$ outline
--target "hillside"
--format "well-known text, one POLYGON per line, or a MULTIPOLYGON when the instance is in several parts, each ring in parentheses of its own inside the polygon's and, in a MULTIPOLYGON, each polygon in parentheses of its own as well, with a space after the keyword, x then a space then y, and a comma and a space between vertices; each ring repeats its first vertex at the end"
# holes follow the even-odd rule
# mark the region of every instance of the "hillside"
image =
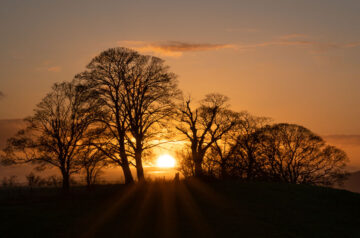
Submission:
POLYGON ((208 184, 197 181, 189 181, 183 183, 159 182, 130 186, 115 185, 98 187, 93 191, 86 191, 82 188, 77 188, 68 194, 64 194, 52 189, 43 189, 30 192, 5 190, 0 191, 0 234, 5 234, 9 237, 327 237, 360 237, 358 226, 360 222, 360 194, 327 188, 286 184, 219 182, 208 184))
POLYGON ((358 172, 351 173, 349 177, 344 183, 344 184, 343 188, 350 191, 360 193, 360 171, 356 171, 358 172))

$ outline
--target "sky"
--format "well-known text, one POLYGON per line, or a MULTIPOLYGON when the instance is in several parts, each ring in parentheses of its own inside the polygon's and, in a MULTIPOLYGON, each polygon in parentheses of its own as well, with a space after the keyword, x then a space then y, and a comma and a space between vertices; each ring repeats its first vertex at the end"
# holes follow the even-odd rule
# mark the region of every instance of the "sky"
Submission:
POLYGON ((271 117, 276 122, 287 122, 300 124, 321 135, 360 135, 360 38, 360 0, 271 0, 173 1, 168 0, 138 1, 98 1, 0 0, 0 119, 22 118, 31 114, 35 106, 49 91, 53 83, 71 80, 74 75, 83 71, 92 58, 107 48, 122 46, 132 48, 144 54, 150 54, 163 58, 172 71, 178 75, 179 87, 186 93, 199 100, 207 93, 218 92, 228 96, 233 109, 239 111, 246 110, 256 115, 271 117))

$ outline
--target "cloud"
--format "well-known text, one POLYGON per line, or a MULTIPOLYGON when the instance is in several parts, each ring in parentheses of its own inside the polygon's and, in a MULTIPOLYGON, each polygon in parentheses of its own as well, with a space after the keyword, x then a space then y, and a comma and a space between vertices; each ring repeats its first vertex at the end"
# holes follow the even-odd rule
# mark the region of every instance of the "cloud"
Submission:
POLYGON ((207 51, 223 49, 230 48, 235 48, 235 45, 227 44, 220 44, 198 43, 190 43, 178 41, 155 42, 135 41, 119 41, 118 43, 119 45, 129 47, 141 52, 153 53, 165 56, 179 57, 186 52, 207 51))
POLYGON ((360 41, 356 42, 349 43, 344 45, 345 48, 351 48, 360 46, 360 41))
POLYGON ((5 95, 1 90, 0 92, 0 100, 4 98, 5 96, 5 95))
POLYGON ((59 72, 63 69, 59 66, 55 66, 47 68, 47 71, 50 72, 59 72))
MULTIPOLYGON (((358 41, 347 43, 342 43, 324 42, 313 40, 309 36, 305 34, 294 33, 276 37, 272 40, 255 43, 222 44, 200 43, 192 43, 177 41, 154 42, 140 41, 132 41, 126 40, 117 42, 118 45, 134 49, 143 53, 151 53, 162 56, 179 57, 188 52, 210 51, 223 49, 244 50, 254 50, 266 47, 298 47, 307 49, 311 52, 316 53, 328 52, 327 51, 360 47, 360 41, 358 41)), ((61 68, 52 67, 49 71, 58 72, 61 68)))
POLYGON ((58 66, 49 66, 45 64, 46 65, 38 67, 34 70, 39 71, 43 71, 41 72, 45 71, 50 72, 57 73, 62 71, 62 67, 58 66))
POLYGON ((309 40, 307 35, 299 34, 291 34, 287 35, 281 36, 276 39, 253 44, 242 44, 238 45, 238 49, 247 50, 265 47, 278 46, 287 46, 307 48, 314 52, 324 52, 332 50, 353 48, 360 46, 360 41, 353 42, 347 43, 342 43, 324 42, 309 40))
POLYGON ((324 52, 332 50, 352 48, 360 46, 360 41, 358 41, 347 43, 322 42, 320 41, 312 40, 310 36, 305 34, 297 33, 288 34, 279 36, 274 38, 273 40, 250 44, 238 44, 236 49, 244 50, 248 50, 260 48, 264 47, 283 46, 300 47, 309 49, 313 52, 324 52))

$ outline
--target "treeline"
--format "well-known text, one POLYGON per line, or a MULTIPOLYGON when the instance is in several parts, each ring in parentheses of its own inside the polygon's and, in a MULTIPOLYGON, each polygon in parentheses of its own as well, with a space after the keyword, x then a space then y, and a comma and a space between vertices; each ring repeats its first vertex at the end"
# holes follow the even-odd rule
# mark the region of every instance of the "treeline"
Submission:
POLYGON ((2 164, 32 163, 41 168, 56 166, 62 174, 62 185, 65 190, 69 189, 71 175, 84 170, 88 186, 94 183, 101 168, 110 165, 121 166, 126 184, 135 182, 130 169, 133 165, 136 169, 137 181, 145 180, 143 162, 150 154, 152 149, 170 138, 183 141, 184 145, 178 153, 181 160, 180 169, 184 176, 194 176, 200 178, 259 180, 328 185, 340 182, 346 177, 345 165, 348 159, 344 152, 334 147, 326 145, 323 139, 302 126, 290 124, 271 124, 269 119, 253 116, 245 112, 235 112, 229 108, 227 96, 217 94, 209 94, 196 105, 190 97, 185 98, 177 85, 176 75, 165 65, 163 60, 152 56, 142 55, 135 51, 124 48, 114 48, 105 51, 91 60, 85 71, 75 76, 71 82, 56 83, 34 110, 34 115, 25 119, 27 127, 8 140, 7 146, 2 153, 2 164))

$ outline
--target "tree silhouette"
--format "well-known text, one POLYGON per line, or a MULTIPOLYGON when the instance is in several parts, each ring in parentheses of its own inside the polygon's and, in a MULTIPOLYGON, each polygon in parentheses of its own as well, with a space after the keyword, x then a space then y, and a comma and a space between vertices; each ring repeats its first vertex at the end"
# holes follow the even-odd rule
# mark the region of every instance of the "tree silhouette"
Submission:
POLYGON ((259 159, 257 155, 258 151, 258 139, 255 132, 270 120, 262 117, 258 117, 251 115, 247 112, 241 112, 239 113, 233 113, 233 117, 236 118, 236 123, 221 139, 216 141, 211 147, 209 152, 206 157, 207 164, 211 165, 216 168, 211 169, 216 171, 217 176, 222 179, 237 178, 252 180, 259 175, 257 160, 259 159))
POLYGON ((270 120, 269 118, 253 116, 246 112, 241 115, 241 119, 237 128, 237 135, 236 142, 233 149, 233 155, 236 154, 236 156, 231 158, 231 161, 233 172, 237 173, 237 175, 248 180, 253 180, 262 175, 261 174, 261 164, 259 154, 259 140, 258 136, 256 132, 260 129, 264 127, 270 120), (240 170, 242 170, 240 175, 240 170))
POLYGON ((90 188, 96 183, 99 176, 103 168, 108 164, 106 160, 107 158, 105 154, 95 146, 92 143, 86 142, 86 145, 82 146, 82 148, 78 155, 79 161, 78 159, 79 164, 84 171, 85 173, 85 180, 88 188, 90 188))
POLYGON ((34 115, 25 119, 27 126, 25 130, 21 130, 13 137, 9 139, 5 150, 6 154, 6 159, 8 163, 33 163, 39 166, 44 166, 48 165, 58 167, 61 173, 63 189, 68 190, 71 174, 78 172, 80 168, 77 161, 77 157, 80 151, 80 146, 87 130, 94 121, 97 116, 98 106, 91 96, 86 88, 75 81, 69 82, 57 83, 52 87, 52 91, 36 106, 34 115))
POLYGON ((200 106, 195 109, 191 109, 191 99, 188 99, 181 104, 178 108, 177 120, 179 120, 180 124, 176 126, 177 130, 183 134, 190 143, 191 153, 194 164, 196 177, 203 177, 204 173, 202 167, 205 155, 208 150, 215 142, 219 140, 232 128, 236 125, 236 120, 232 111, 228 109, 226 103, 229 99, 225 96, 220 94, 209 94, 200 102, 200 106))
POLYGON ((212 162, 210 163, 214 166, 213 170, 217 170, 216 174, 219 178, 224 179, 229 179, 232 174, 230 170, 234 170, 237 164, 233 163, 233 158, 237 152, 237 148, 238 139, 237 141, 239 122, 240 122, 241 114, 239 113, 235 115, 240 119, 237 120, 237 124, 228 132, 224 134, 223 138, 214 142, 214 144, 210 147, 210 151, 206 157, 206 160, 212 162))
POLYGON ((301 183, 321 185, 330 185, 341 182, 347 175, 345 168, 348 158, 343 151, 332 146, 326 145, 323 139, 313 133, 309 130, 299 125, 283 123, 265 127, 259 131, 259 140, 262 152, 261 156, 263 157, 265 171, 269 180, 282 181, 292 183, 301 183))
POLYGON ((186 177, 191 177, 195 175, 194 167, 194 163, 192 158, 192 154, 190 148, 186 147, 176 152, 176 154, 178 159, 179 167, 178 165, 178 170, 186 177))
POLYGON ((135 160, 135 164, 137 171, 137 176, 139 180, 144 179, 144 174, 142 162, 144 151, 151 148, 156 145, 154 137, 162 133, 158 126, 164 125, 162 122, 169 117, 174 107, 173 100, 180 92, 177 88, 174 74, 170 72, 168 67, 164 65, 164 61, 155 57, 141 55, 135 51, 124 48, 114 48, 103 52, 98 56, 93 59, 87 67, 87 70, 76 77, 87 81, 98 94, 106 111, 102 120, 108 131, 108 135, 113 137, 115 140, 107 140, 106 146, 110 147, 110 152, 107 153, 113 160, 118 162, 122 167, 125 175, 126 182, 132 182, 132 178, 129 167, 129 156, 135 160), (120 160, 110 154, 116 152, 120 155, 120 160))
MULTIPOLYGON (((326 145, 323 139, 302 126, 287 123, 268 125, 269 119, 253 116, 246 112, 237 113, 229 109, 228 98, 220 94, 209 94, 194 107, 190 98, 182 100, 181 104, 174 104, 181 92, 178 88, 175 74, 171 72, 161 59, 151 56, 142 55, 135 51, 125 48, 112 48, 103 52, 91 60, 85 71, 77 75, 73 81, 55 84, 49 94, 36 106, 34 115, 25 119, 27 127, 8 140, 7 147, 0 153, 3 164, 22 163, 33 163, 40 167, 54 166, 61 170, 63 189, 69 189, 70 176, 82 169, 86 172, 86 181, 88 186, 94 184, 102 167, 110 163, 121 166, 126 184, 133 183, 134 179, 129 165, 135 166, 138 180, 144 180, 143 160, 160 141, 170 135, 168 129, 175 123, 176 132, 185 138, 187 142, 183 151, 179 153, 181 159, 181 171, 187 176, 205 177, 210 176, 226 179, 232 178, 250 180, 265 180, 312 184, 329 185, 343 181, 347 174, 344 168, 348 159, 344 152, 332 146, 326 145)), ((32 183, 36 180, 33 176, 29 176, 32 183)))

